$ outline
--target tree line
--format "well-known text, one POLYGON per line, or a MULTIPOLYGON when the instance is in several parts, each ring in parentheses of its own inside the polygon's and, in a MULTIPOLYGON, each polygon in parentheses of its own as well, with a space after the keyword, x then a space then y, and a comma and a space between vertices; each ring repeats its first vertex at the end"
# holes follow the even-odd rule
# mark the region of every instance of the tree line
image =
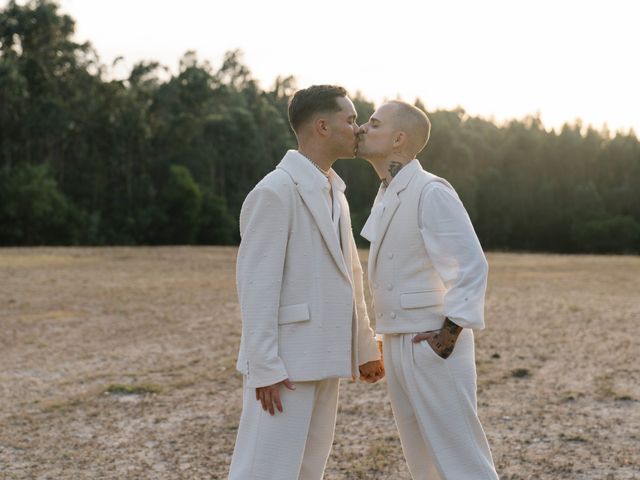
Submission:
MULTIPOLYGON (((189 51, 182 58, 176 74, 154 61, 137 62, 125 79, 114 79, 90 43, 77 43, 73 37, 75 21, 50 0, 33 0, 21 6, 12 0, 0 12, 0 245, 96 245, 235 244, 239 241, 238 216, 245 195, 296 143, 287 121, 287 102, 297 88, 294 77, 279 77, 269 89, 260 88, 238 50, 227 52, 218 68, 189 51)), ((425 169, 448 179, 460 194, 485 249, 500 249, 555 252, 640 253, 640 142, 633 131, 612 133, 573 122, 556 131, 546 129, 536 115, 502 124, 469 115, 461 109, 428 111, 432 124, 431 141, 418 157, 425 169)), ((340 160, 334 167, 345 181, 356 235, 367 217, 379 183, 371 166, 361 160, 340 160)), ((361 122, 374 112, 374 104, 358 93, 353 98, 361 122)), ((415 105, 425 108, 418 98, 415 105)))

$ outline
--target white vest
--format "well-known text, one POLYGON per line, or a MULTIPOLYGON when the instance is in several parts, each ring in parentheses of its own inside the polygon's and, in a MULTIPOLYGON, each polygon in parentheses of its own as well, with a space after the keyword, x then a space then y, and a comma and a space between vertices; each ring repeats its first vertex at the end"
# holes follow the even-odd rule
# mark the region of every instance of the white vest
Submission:
POLYGON ((369 282, 375 310, 377 333, 411 333, 438 329, 442 327, 445 318, 443 312, 445 288, 427 253, 418 223, 419 207, 424 189, 430 182, 440 182, 455 192, 452 186, 445 180, 419 168, 398 185, 391 184, 388 188, 394 190, 387 193, 385 210, 379 223, 375 240, 371 245, 370 256, 368 264, 369 282))

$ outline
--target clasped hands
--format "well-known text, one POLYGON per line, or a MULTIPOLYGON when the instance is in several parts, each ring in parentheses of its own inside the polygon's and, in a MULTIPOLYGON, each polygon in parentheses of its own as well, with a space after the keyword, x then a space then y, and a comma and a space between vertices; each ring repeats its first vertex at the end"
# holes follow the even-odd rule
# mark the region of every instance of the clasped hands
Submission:
POLYGON ((372 361, 371 361, 359 366, 360 380, 367 383, 375 383, 384 377, 385 373, 383 360, 381 359, 372 361))

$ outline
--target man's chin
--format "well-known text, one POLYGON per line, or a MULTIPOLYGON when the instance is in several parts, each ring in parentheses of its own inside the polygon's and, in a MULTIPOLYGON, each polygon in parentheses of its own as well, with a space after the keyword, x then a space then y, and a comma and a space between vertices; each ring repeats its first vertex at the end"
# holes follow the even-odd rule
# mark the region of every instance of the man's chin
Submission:
POLYGON ((345 160, 357 158, 364 158, 361 153, 357 145, 350 153, 346 153, 342 156, 338 157, 340 159, 345 159, 345 160))
POLYGON ((357 157, 358 156, 357 149, 356 147, 354 150, 348 153, 344 152, 346 153, 342 156, 338 158, 342 159, 353 159, 357 157))
POLYGON ((356 149, 356 153, 355 156, 363 159, 368 160, 368 155, 365 149, 356 149))

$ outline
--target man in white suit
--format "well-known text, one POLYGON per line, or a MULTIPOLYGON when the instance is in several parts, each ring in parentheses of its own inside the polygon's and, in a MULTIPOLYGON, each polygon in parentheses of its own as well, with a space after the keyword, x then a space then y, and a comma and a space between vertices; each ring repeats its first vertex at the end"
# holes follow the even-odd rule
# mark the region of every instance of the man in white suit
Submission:
POLYGON ((348 205, 344 194, 345 184, 331 167, 338 158, 353 158, 356 150, 358 129, 355 108, 342 87, 319 85, 296 92, 289 105, 289 119, 298 141, 298 150, 289 150, 275 170, 262 179, 245 199, 240 216, 241 243, 237 259, 237 285, 242 317, 242 335, 237 367, 244 374, 243 408, 229 475, 231 480, 321 480, 333 439, 337 408, 339 378, 360 376, 363 381, 375 382, 384 375, 379 349, 369 324, 363 292, 362 270, 352 232, 348 205))
POLYGON ((393 101, 382 105, 361 128, 358 154, 372 164, 382 182, 371 213, 361 234, 371 242, 368 265, 368 272, 376 319, 376 330, 384 339, 383 352, 390 400, 408 467, 414 480, 480 480, 497 478, 488 444, 477 415, 475 362, 473 329, 484 329, 484 304, 488 267, 481 247, 466 211, 452 186, 445 180, 423 170, 416 156, 426 145, 430 134, 430 121, 421 110, 405 102, 393 101))

